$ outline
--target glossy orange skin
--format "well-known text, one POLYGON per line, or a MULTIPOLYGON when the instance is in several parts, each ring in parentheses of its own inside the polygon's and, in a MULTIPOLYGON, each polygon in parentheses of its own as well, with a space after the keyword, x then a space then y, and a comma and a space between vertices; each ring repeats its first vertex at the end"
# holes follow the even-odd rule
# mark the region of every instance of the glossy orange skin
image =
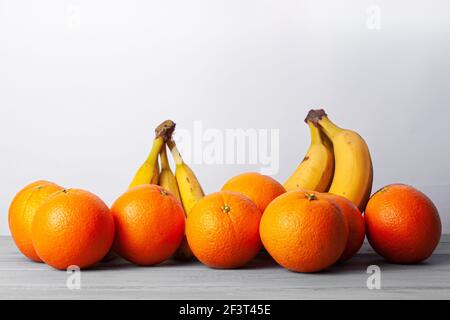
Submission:
POLYGON ((32 223, 38 208, 54 193, 63 189, 63 188, 51 182, 40 180, 28 185, 18 192, 10 205, 8 217, 9 226, 12 237, 18 248, 27 258, 37 262, 42 262, 34 248, 32 240, 32 223))
POLYGON ((259 225, 261 217, 261 212, 251 200, 239 193, 223 191, 208 195, 199 201, 191 211, 187 219, 186 230, 186 234, 189 245, 192 251, 199 261, 208 266, 214 268, 237 268, 242 266, 249 262, 258 252, 262 246, 259 234, 259 225))
POLYGON ((109 209, 99 197, 87 191, 79 189, 66 189, 53 194, 37 211, 32 226, 32 236, 34 248, 41 259, 46 263, 54 268, 63 270, 73 265, 83 269, 90 267, 102 259, 108 252, 112 244, 114 233, 114 222, 109 209))
POLYGON ((236 176, 227 181, 222 188, 222 191, 229 191, 242 193, 253 201, 262 213, 263 213, 269 203, 282 194, 286 192, 285 188, 281 184, 271 177, 259 174, 254 172, 244 173, 236 176))
POLYGON ((261 219, 260 230, 261 239, 266 249, 276 262, 287 269, 296 272, 303 272, 308 273, 321 271, 333 265, 341 256, 346 246, 348 235, 348 226, 344 216, 337 205, 332 201, 322 196, 318 193, 313 193, 316 198, 312 200, 307 197, 312 193, 297 190, 285 193, 276 199, 268 206, 261 219))
POLYGON ((175 252, 181 243, 184 235, 185 221, 185 216, 183 208, 180 202, 170 193, 158 186, 149 184, 135 187, 128 190, 116 200, 111 209, 114 219, 116 227, 116 231, 114 245, 114 251, 127 260, 138 265, 153 265, 158 264, 170 258, 175 252))
POLYGON ((365 222, 362 214, 358 208, 355 204, 349 200, 341 196, 334 195, 328 194, 322 194, 322 197, 328 197, 336 203, 345 217, 348 225, 349 230, 349 234, 345 250, 344 251, 339 259, 339 261, 343 262, 351 258, 359 251, 363 244, 365 237, 365 222))
POLYGON ((438 211, 432 201, 425 194, 410 186, 397 184, 385 187, 373 195, 369 201, 365 213, 365 220, 368 240, 375 251, 387 260, 395 263, 408 264, 420 262, 430 257, 440 241, 441 233, 441 223, 438 211))

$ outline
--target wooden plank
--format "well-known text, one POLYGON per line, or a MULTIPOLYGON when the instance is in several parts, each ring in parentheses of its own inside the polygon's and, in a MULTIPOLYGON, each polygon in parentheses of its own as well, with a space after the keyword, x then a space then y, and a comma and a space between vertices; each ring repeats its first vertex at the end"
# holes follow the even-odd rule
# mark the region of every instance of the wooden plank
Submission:
POLYGON ((389 264, 371 251, 370 247, 366 244, 359 254, 347 263, 335 266, 324 272, 316 274, 301 274, 290 272, 278 266, 266 253, 262 253, 247 266, 238 270, 218 270, 210 269, 197 262, 185 264, 169 261, 155 267, 136 267, 121 259, 99 264, 95 269, 81 272, 81 290, 69 290, 66 285, 68 276, 66 272, 54 270, 44 264, 30 262, 18 252, 10 238, 0 237, 0 299, 7 299, 206 299, 405 299, 445 299, 450 297, 450 237, 446 234, 432 258, 424 263, 415 265, 401 265, 389 264), (381 269, 381 290, 369 290, 365 284, 369 276, 366 272, 369 265, 378 265, 381 269))

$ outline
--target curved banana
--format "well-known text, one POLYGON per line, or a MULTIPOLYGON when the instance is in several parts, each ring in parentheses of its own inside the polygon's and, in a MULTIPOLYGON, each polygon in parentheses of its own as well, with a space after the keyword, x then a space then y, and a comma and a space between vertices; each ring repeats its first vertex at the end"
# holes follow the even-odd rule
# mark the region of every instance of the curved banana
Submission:
MULTIPOLYGON (((189 214, 192 209, 199 200, 204 197, 204 192, 196 176, 192 170, 183 160, 179 151, 178 150, 174 141, 171 140, 167 142, 176 165, 176 170, 175 175, 181 199, 185 212, 186 216, 189 216, 189 214)), ((176 253, 175 252, 174 258, 181 260, 190 260, 194 256, 185 237, 184 237, 183 241, 176 253)))
MULTIPOLYGON (((152 178, 150 182, 152 184, 158 185, 159 184, 160 176, 160 167, 159 162, 157 159, 154 168, 154 170, 152 178)), ((162 146, 161 151, 162 149, 165 146, 162 146)))
POLYGON ((151 151, 148 157, 138 170, 135 175, 129 187, 130 188, 140 185, 145 184, 149 184, 156 180, 157 172, 159 173, 159 170, 157 166, 158 156, 162 147, 166 140, 170 138, 175 128, 175 124, 172 120, 167 120, 157 127, 155 131, 155 137, 151 151))
POLYGON ((175 176, 171 170, 167 155, 166 149, 166 145, 164 145, 161 150, 160 154, 161 164, 161 172, 159 176, 159 185, 171 193, 181 202, 181 199, 179 191, 177 182, 175 176))
POLYGON ((343 196, 357 205, 359 209, 363 212, 369 199, 371 193, 373 180, 373 169, 371 157, 369 149, 365 141, 360 135, 353 131, 340 128, 330 121, 324 110, 311 110, 308 116, 312 121, 320 125, 324 132, 329 138, 333 144, 335 160, 335 171, 333 180, 329 190, 329 193, 343 196))
POLYGON ((330 186, 333 178, 334 168, 334 158, 332 145, 328 138, 321 132, 321 129, 310 120, 306 120, 306 122, 310 128, 311 142, 308 150, 303 160, 299 165, 296 170, 288 179, 284 184, 284 186, 287 191, 299 189, 316 191, 321 192, 326 192, 330 186))
MULTIPOLYGON (((165 144, 161 150, 160 156, 161 162, 160 185, 162 187, 173 194, 181 203, 181 198, 177 181, 175 176, 171 170, 167 155, 166 148, 165 144)), ((189 247, 187 243, 186 237, 184 237, 182 242, 173 257, 178 260, 190 260, 193 256, 192 252, 189 247)))
POLYGON ((169 147, 175 162, 176 166, 176 170, 175 174, 179 189, 183 205, 187 215, 189 215, 189 213, 194 206, 200 199, 204 197, 204 192, 196 176, 192 170, 183 160, 178 150, 174 141, 171 140, 166 143, 169 147))

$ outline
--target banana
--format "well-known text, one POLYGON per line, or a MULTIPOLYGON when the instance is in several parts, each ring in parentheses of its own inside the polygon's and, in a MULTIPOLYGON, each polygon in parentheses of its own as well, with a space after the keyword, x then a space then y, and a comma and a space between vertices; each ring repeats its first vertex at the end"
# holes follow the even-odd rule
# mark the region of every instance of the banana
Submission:
POLYGON ((167 145, 169 146, 170 150, 175 162, 176 166, 176 170, 175 174, 179 189, 183 205, 187 215, 189 215, 189 213, 194 206, 200 199, 204 197, 204 192, 196 176, 192 170, 183 160, 173 140, 168 140, 167 145))
POLYGON ((342 196, 350 200, 357 205, 362 212, 364 211, 372 190, 373 176, 373 167, 369 149, 363 138, 355 132, 350 130, 340 128, 330 121, 324 110, 311 110, 307 118, 319 125, 331 141, 334 149, 335 163, 335 171, 332 183, 329 190, 329 193, 342 196))
MULTIPOLYGON (((177 182, 181 200, 187 217, 192 209, 199 200, 204 197, 204 192, 196 176, 192 170, 183 160, 180 153, 177 148, 175 143, 173 140, 169 140, 166 145, 168 145, 176 165, 175 177, 177 182)), ((182 260, 190 260, 194 256, 185 237, 184 237, 183 241, 174 256, 175 259, 182 260)))
POLYGON ((322 133, 320 127, 307 119, 305 121, 310 128, 311 142, 308 150, 303 160, 299 165, 296 170, 288 179, 284 184, 284 186, 287 191, 299 189, 316 191, 321 192, 326 192, 330 186, 333 178, 334 166, 334 158, 332 145, 328 138, 322 133))
MULTIPOLYGON (((159 184, 160 176, 160 167, 159 162, 157 159, 155 164, 153 175, 150 183, 153 184, 157 185, 159 184)), ((164 147, 161 147, 161 151, 162 149, 164 147)))
POLYGON ((160 154, 161 164, 161 170, 159 182, 159 185, 165 189, 170 192, 181 202, 181 197, 179 192, 178 185, 177 181, 170 167, 167 155, 166 149, 166 145, 164 145, 161 150, 160 154))
POLYGON ((129 187, 130 188, 140 185, 145 184, 149 184, 155 181, 158 175, 159 171, 157 164, 159 154, 161 149, 164 144, 171 136, 175 128, 175 124, 172 120, 167 120, 157 127, 155 131, 155 137, 153 141, 153 145, 150 153, 148 157, 138 170, 135 175, 129 187))
MULTIPOLYGON (((161 150, 160 156, 161 162, 160 185, 162 187, 173 194, 180 202, 182 202, 177 181, 175 176, 171 170, 167 155, 166 148, 165 144, 161 150)), ((182 242, 173 257, 178 260, 190 260, 193 256, 192 252, 189 247, 185 236, 182 242)))

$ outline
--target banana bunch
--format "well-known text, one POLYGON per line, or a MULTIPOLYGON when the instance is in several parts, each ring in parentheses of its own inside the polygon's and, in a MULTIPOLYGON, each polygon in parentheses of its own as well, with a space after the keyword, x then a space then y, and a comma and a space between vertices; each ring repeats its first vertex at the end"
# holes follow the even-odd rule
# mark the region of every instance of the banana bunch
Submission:
MULTIPOLYGON (((186 216, 200 199, 204 197, 204 192, 194 172, 184 161, 175 143, 172 139, 172 135, 176 124, 169 120, 162 124, 155 130, 156 134, 150 154, 145 162, 141 165, 132 182, 130 188, 138 185, 151 183, 159 185, 171 193, 182 203, 186 216), (169 163, 167 152, 167 147, 169 148, 175 163, 176 167, 174 174, 169 163), (159 168, 158 155, 159 155, 161 165, 159 168)), ((194 257, 185 237, 174 256, 175 259, 182 260, 189 260, 194 257)))
POLYGON ((363 213, 371 193, 373 180, 373 166, 368 146, 362 137, 354 131, 340 128, 331 122, 324 110, 311 110, 305 121, 309 126, 311 134, 311 144, 304 159, 284 184, 284 186, 288 191, 297 189, 312 190, 319 192, 326 192, 342 196, 350 200, 357 205, 363 213))

